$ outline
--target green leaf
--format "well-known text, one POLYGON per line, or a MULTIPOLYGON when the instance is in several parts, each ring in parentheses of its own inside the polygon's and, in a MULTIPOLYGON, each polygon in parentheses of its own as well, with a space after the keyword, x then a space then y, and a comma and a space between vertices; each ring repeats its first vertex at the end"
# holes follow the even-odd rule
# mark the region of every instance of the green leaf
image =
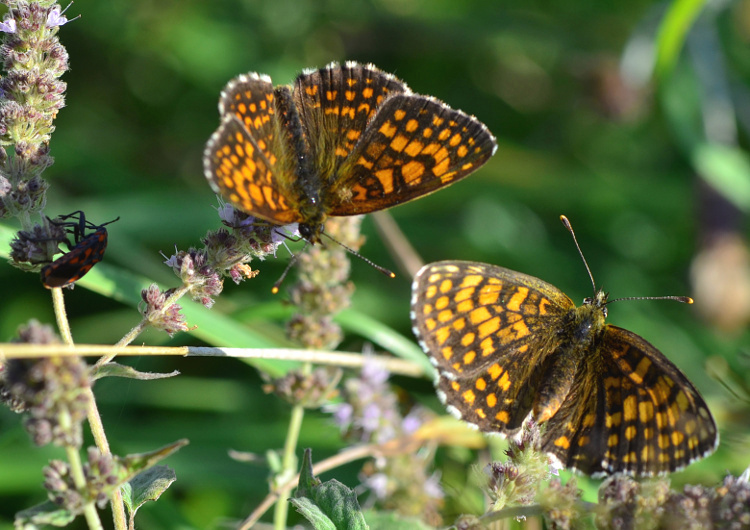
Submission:
POLYGON ((118 463, 121 468, 120 475, 121 480, 119 484, 132 480, 135 476, 152 467, 157 463, 175 452, 190 442, 185 439, 183 439, 151 452, 129 455, 118 458, 118 463))
POLYGON ((131 521, 131 527, 134 527, 134 520, 137 510, 144 504, 149 501, 156 501, 167 488, 176 480, 176 476, 175 472, 166 466, 156 466, 143 471, 121 487, 124 503, 127 506, 131 521))
POLYGON ((300 514, 310 521, 316 529, 330 529, 365 530, 369 528, 365 520, 354 492, 339 481, 333 479, 323 483, 313 475, 312 466, 311 449, 305 449, 298 487, 295 493, 294 498, 290 500, 300 514))
POLYGON ((321 481, 313 475, 312 464, 311 449, 304 449, 303 460, 300 472, 300 476, 295 494, 295 498, 308 497, 313 497, 313 488, 321 484, 321 481))
POLYGON ((292 498, 290 501, 297 511, 311 523, 316 530, 337 530, 337 527, 331 519, 326 516, 321 509, 308 498, 303 497, 301 498, 292 498))
POLYGON ((663 19, 658 32, 657 41, 655 72, 657 79, 662 79, 672 71, 678 59, 688 33, 706 3, 706 0, 674 0, 669 7, 663 19))
POLYGON ((37 505, 17 513, 15 517, 15 528, 19 530, 35 530, 45 525, 50 525, 60 527, 66 526, 75 519, 75 515, 68 510, 60 507, 50 501, 45 502, 37 505))
POLYGON ((136 370, 132 367, 111 362, 95 368, 91 370, 91 378, 95 380, 105 377, 119 377, 143 380, 149 380, 167 378, 177 376, 180 372, 176 370, 170 373, 159 373, 143 372, 136 370))
POLYGON ((693 164, 700 175, 727 199, 744 212, 750 212, 750 159, 747 154, 738 148, 725 145, 704 143, 693 150, 693 164))
POLYGON ((360 507, 355 493, 343 484, 335 479, 332 479, 314 488, 314 500, 327 516, 333 521, 337 528, 344 528, 352 530, 363 529, 369 529, 366 523, 360 507))

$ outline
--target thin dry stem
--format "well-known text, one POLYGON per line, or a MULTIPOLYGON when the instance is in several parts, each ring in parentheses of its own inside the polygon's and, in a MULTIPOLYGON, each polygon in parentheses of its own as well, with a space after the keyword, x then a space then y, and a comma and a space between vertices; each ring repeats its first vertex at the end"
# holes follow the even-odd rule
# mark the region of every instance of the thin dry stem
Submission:
MULTIPOLYGON (((8 358, 38 358, 52 355, 65 356, 94 356, 114 353, 121 356, 175 356, 198 357, 217 357, 267 359, 307 362, 350 368, 360 368, 367 359, 360 353, 277 348, 245 348, 179 347, 134 346, 120 347, 105 345, 77 345, 73 346, 51 345, 37 345, 0 343, 0 354, 8 358)), ((416 363, 398 358, 376 355, 366 357, 381 364, 393 374, 415 377, 426 377, 423 367, 416 363)))

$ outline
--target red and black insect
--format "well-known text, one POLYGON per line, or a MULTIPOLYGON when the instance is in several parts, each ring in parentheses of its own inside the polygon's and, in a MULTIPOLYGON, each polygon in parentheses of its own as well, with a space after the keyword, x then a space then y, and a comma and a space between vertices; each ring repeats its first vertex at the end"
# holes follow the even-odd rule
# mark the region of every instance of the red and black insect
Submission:
POLYGON ((66 241, 69 251, 54 261, 44 267, 41 271, 41 280, 44 286, 48 288, 65 287, 79 280, 97 263, 102 260, 107 244, 108 235, 105 226, 119 220, 119 217, 101 225, 96 225, 86 220, 84 213, 80 210, 69 214, 58 217, 63 220, 70 219, 78 219, 74 221, 61 223, 50 221, 58 226, 64 226, 69 228, 68 233, 73 236, 74 244, 66 241), (95 230, 92 232, 86 233, 87 230, 95 230))

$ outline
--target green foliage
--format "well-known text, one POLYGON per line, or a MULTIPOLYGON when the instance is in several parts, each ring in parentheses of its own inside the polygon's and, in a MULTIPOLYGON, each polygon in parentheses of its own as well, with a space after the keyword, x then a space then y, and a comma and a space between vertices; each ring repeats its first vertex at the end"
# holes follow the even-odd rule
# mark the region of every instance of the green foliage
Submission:
POLYGON ((123 499, 130 515, 131 526, 134 526, 133 522, 138 509, 149 501, 156 501, 169 487, 176 479, 176 475, 174 471, 165 466, 154 466, 140 473, 123 485, 122 490, 123 499))
POLYGON ((332 479, 324 483, 314 476, 312 470, 312 451, 306 448, 300 474, 299 484, 294 497, 289 500, 297 510, 301 514, 311 523, 316 530, 334 530, 338 529, 359 530, 366 530, 370 527, 366 523, 360 507, 354 492, 339 481, 332 479))
POLYGON ((68 510, 60 507, 49 501, 43 503, 21 511, 16 514, 15 522, 16 528, 24 530, 35 530, 48 525, 59 527, 63 527, 68 525, 75 519, 75 515, 68 510))

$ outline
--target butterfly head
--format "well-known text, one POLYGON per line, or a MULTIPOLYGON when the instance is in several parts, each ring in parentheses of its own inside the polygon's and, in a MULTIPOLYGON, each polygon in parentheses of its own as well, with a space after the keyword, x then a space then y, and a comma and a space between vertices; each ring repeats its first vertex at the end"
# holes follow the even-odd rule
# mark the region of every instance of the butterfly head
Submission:
POLYGON ((320 243, 321 241, 321 235, 323 231, 323 225, 319 222, 315 223, 311 222, 305 223, 299 223, 299 232, 302 238, 309 242, 313 244, 320 243))
POLYGON ((593 306, 593 307, 602 311, 604 317, 606 318, 607 314, 607 308, 606 306, 608 302, 609 293, 599 288, 595 293, 595 297, 588 297, 584 299, 583 304, 593 306))

